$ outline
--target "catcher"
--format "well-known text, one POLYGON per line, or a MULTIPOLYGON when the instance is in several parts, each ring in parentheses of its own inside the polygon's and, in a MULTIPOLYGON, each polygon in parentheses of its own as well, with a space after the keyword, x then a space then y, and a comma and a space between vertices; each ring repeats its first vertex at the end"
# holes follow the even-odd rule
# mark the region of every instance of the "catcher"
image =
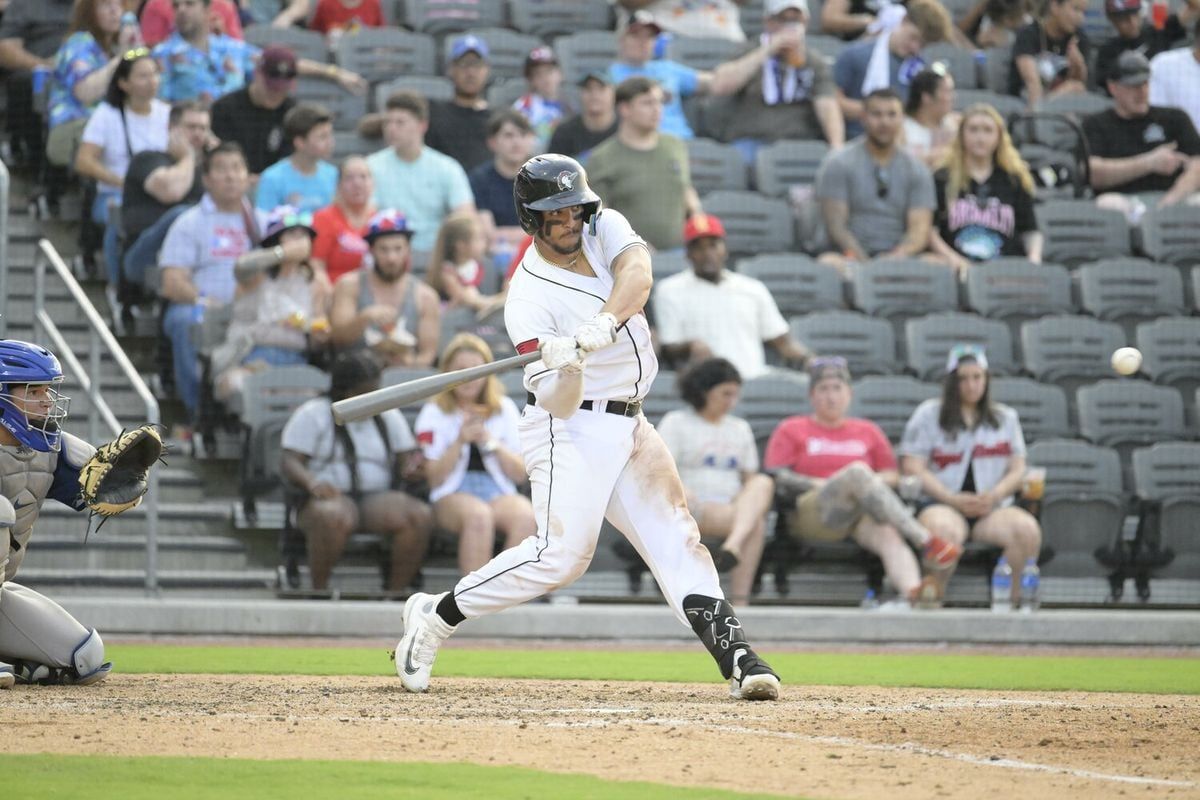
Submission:
POLYGON ((98 449, 61 429, 70 400, 59 391, 64 376, 57 358, 42 346, 14 340, 0 340, 0 688, 10 688, 15 682, 38 684, 91 684, 103 679, 111 669, 100 634, 83 626, 58 604, 13 580, 24 557, 43 502, 49 497, 78 510, 108 517, 138 505, 146 489, 146 473, 162 453, 162 441, 155 427, 143 426, 98 449))

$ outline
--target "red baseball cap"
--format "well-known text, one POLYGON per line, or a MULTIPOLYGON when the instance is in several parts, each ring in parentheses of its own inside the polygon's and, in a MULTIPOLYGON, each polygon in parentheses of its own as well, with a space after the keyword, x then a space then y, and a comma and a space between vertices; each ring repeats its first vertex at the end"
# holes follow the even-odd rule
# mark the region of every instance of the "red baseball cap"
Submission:
POLYGON ((686 223, 684 229, 683 237, 685 246, 698 239, 707 237, 725 239, 726 233, 723 224, 719 218, 712 215, 702 213, 690 217, 686 223))

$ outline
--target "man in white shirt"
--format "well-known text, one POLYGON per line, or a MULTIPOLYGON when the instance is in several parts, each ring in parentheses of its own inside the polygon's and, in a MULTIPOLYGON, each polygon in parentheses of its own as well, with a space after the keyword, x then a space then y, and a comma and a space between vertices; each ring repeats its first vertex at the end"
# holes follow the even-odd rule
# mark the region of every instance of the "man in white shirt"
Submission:
MULTIPOLYGON (((1200 131, 1200 40, 1189 47, 1179 48, 1158 54, 1151 60, 1150 95, 1150 105, 1176 107, 1186 112, 1200 131)), ((1200 37, 1200 19, 1193 28, 1194 36, 1200 37)))
POLYGON ((791 336, 789 327, 765 285, 756 279, 725 270, 728 255, 723 224, 718 217, 700 213, 689 220, 684 229, 685 252, 693 268, 662 280, 654 290, 654 309, 659 341, 664 359, 678 363, 718 356, 734 363, 745 379, 753 378, 767 371, 763 342, 770 343, 789 366, 800 368, 813 354, 791 336))

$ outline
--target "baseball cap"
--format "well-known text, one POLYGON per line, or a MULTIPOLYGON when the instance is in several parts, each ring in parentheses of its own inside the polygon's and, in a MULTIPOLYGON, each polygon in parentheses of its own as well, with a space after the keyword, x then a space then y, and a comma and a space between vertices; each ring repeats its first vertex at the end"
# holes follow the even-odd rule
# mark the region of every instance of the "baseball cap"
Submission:
POLYGON ((276 208, 269 213, 267 219, 261 246, 265 248, 274 246, 279 243, 280 238, 286 231, 298 228, 306 230, 311 237, 315 238, 316 232, 312 225, 312 215, 301 211, 294 206, 287 205, 276 208))
POLYGON ((822 380, 829 378, 839 379, 848 384, 851 382, 851 376, 846 358, 841 356, 818 356, 810 359, 808 365, 808 372, 810 380, 810 387, 814 387, 822 380))
POLYGON ((685 224, 683 236, 685 245, 698 239, 707 237, 725 239, 726 233, 723 224, 718 217, 708 214, 701 213, 690 217, 685 224))
POLYGON ((792 9, 798 9, 807 17, 809 14, 807 0, 767 0, 764 4, 764 17, 772 17, 782 13, 787 10, 792 9))
POLYGON ((662 28, 658 23, 654 15, 649 11, 645 9, 638 9, 631 14, 628 20, 625 30, 627 32, 631 30, 636 26, 649 27, 653 28, 656 34, 662 32, 662 28))
POLYGON ((296 78, 298 74, 297 59, 295 54, 290 48, 280 45, 272 45, 263 49, 259 60, 258 69, 269 89, 278 90, 288 88, 289 82, 296 78))
POLYGON ((1116 68, 1109 80, 1127 86, 1142 86, 1149 81, 1151 73, 1150 63, 1144 55, 1137 51, 1127 50, 1118 57, 1116 68))
POLYGON ((970 344, 960 344, 953 346, 949 352, 946 368, 946 373, 953 373, 963 359, 972 359, 984 370, 988 370, 988 363, 985 350, 981 346, 970 344))
POLYGON ((468 53, 473 52, 485 60, 489 59, 490 53, 488 45, 484 40, 473 34, 467 34, 460 37, 454 41, 451 48, 450 57, 450 61, 456 61, 468 53))
POLYGON ((414 232, 406 217, 396 209, 385 209, 378 212, 369 219, 367 226, 367 231, 364 237, 368 244, 373 244, 376 239, 388 235, 403 235, 411 239, 414 232))
POLYGON ((1141 0, 1106 0, 1105 5, 1105 11, 1107 15, 1122 15, 1140 13, 1142 6, 1141 0))
POLYGON ((612 85, 612 80, 607 71, 601 70, 590 70, 579 80, 578 85, 581 87, 585 86, 588 82, 593 80, 605 85, 612 85))
POLYGON ((555 65, 559 63, 557 57, 551 48, 545 45, 536 47, 528 53, 524 65, 524 73, 527 77, 533 67, 544 64, 555 65))

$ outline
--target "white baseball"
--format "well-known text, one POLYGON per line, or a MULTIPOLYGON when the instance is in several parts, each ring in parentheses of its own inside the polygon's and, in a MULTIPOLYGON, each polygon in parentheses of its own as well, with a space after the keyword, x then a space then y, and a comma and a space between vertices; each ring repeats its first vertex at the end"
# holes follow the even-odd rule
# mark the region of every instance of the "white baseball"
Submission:
POLYGON ((1138 371, 1142 363, 1143 357, 1141 353, 1137 348, 1131 347, 1123 347, 1115 350, 1111 358, 1111 364, 1114 371, 1121 375, 1132 375, 1138 371))

